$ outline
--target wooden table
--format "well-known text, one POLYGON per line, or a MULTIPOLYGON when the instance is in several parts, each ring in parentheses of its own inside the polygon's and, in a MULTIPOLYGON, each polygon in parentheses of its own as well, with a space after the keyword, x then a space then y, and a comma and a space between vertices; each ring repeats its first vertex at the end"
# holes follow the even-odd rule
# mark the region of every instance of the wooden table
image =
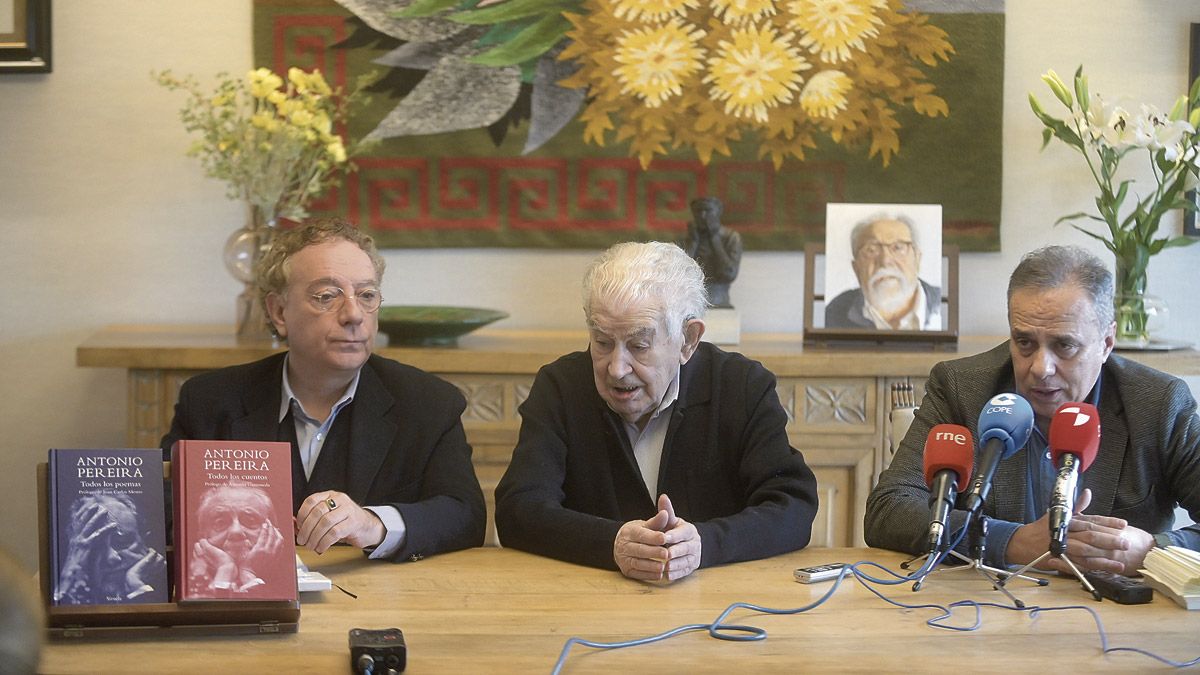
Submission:
MULTIPOLYGON (((402 564, 367 561, 356 551, 342 547, 307 562, 359 597, 355 599, 335 590, 303 598, 299 633, 289 635, 57 642, 43 650, 42 673, 122 672, 349 673, 348 629, 401 627, 408 646, 408 673, 549 672, 569 635, 604 641, 640 638, 684 624, 710 622, 734 600, 782 608, 806 605, 827 591, 831 582, 805 586, 792 581, 792 568, 834 561, 876 560, 896 570, 901 554, 870 549, 810 549, 771 559, 702 570, 673 585, 646 584, 625 579, 616 573, 586 568, 505 549, 480 548, 402 564)), ((986 608, 980 630, 964 634, 926 627, 936 610, 905 610, 889 605, 849 579, 824 606, 800 616, 766 616, 738 610, 730 620, 767 629, 768 639, 748 644, 715 640, 698 631, 656 644, 605 652, 574 647, 564 672, 726 672, 929 671, 942 666, 957 672, 1034 672, 1132 671, 1160 667, 1157 661, 1131 653, 1102 654, 1093 619, 1083 611, 1049 612, 1031 619, 1027 613, 986 608)), ((1045 589, 1015 582, 1012 590, 1029 605, 1085 605, 1100 613, 1112 646, 1138 646, 1179 661, 1200 656, 1200 612, 1187 612, 1157 594, 1153 603, 1135 607, 1092 601, 1072 579, 1055 579, 1045 589)), ((931 576, 922 592, 913 594, 908 585, 883 587, 883 593, 903 602, 1002 601, 1003 597, 972 572, 959 570, 931 576)), ((975 620, 971 609, 960 609, 955 624, 968 625, 975 620)))

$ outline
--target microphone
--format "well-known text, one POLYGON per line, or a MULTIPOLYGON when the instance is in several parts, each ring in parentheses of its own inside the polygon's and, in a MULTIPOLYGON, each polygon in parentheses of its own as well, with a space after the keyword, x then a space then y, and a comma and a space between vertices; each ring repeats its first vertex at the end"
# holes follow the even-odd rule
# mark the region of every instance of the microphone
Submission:
POLYGON ((999 462, 1010 457, 1023 447, 1032 431, 1034 419, 1032 408, 1024 398, 1014 393, 1001 393, 991 398, 981 411, 978 423, 980 454, 975 474, 964 506, 971 516, 977 515, 987 498, 999 462))
POLYGON ((1054 487, 1049 511, 1050 553, 1059 558, 1066 550, 1068 527, 1073 514, 1078 474, 1087 469, 1095 458, 1099 447, 1100 437, 1099 413, 1094 406, 1086 403, 1067 402, 1061 405, 1051 419, 1048 441, 1052 460, 1058 469, 1058 475, 1054 487))
POLYGON ((955 493, 965 491, 973 464, 973 441, 969 430, 961 425, 939 424, 930 429, 924 449, 924 476, 930 488, 931 519, 928 538, 930 554, 944 552, 947 548, 944 535, 955 500, 955 493))

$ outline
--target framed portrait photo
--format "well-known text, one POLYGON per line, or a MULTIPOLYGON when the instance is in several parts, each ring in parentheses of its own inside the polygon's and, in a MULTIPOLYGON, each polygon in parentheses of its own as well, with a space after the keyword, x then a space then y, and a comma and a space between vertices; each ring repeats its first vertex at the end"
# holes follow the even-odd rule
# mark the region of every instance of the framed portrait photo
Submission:
POLYGON ((0 0, 0 73, 43 73, 51 71, 51 0, 0 0))
POLYGON ((957 250, 942 244, 942 205, 935 204, 833 203, 827 205, 825 244, 806 255, 805 341, 940 342, 957 339, 957 310, 952 288, 957 283, 957 250))

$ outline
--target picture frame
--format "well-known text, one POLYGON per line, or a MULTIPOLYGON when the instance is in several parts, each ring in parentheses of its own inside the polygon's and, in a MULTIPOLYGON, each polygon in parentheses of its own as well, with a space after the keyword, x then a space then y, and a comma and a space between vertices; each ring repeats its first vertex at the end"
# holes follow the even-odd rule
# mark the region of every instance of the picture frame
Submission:
MULTIPOLYGON (((1200 77, 1200 23, 1192 23, 1190 29, 1189 77, 1185 91, 1190 90, 1190 85, 1200 77)), ((1185 195, 1186 199, 1193 205, 1194 209, 1186 209, 1184 215, 1183 234, 1190 236, 1200 236, 1200 215, 1197 211, 1200 207, 1200 191, 1192 190, 1185 195)))
POLYGON ((52 71, 51 48, 51 0, 0 0, 0 73, 48 73, 52 71))
POLYGON ((825 243, 810 243, 805 246, 804 315, 803 339, 805 346, 833 346, 842 345, 861 346, 865 344, 941 348, 953 348, 958 342, 958 328, 959 249, 956 245, 942 244, 942 289, 941 298, 943 317, 943 329, 939 331, 923 330, 880 330, 857 328, 827 328, 817 325, 816 316, 824 317, 825 291, 817 288, 818 269, 824 269, 825 243))

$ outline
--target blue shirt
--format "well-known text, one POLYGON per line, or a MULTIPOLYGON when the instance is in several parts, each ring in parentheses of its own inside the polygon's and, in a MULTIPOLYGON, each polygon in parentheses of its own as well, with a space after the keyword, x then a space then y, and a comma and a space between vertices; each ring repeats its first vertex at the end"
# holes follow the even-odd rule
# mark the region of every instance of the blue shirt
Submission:
MULTIPOLYGON (((1049 505, 1050 497, 1058 472, 1052 461, 1047 438, 1035 423, 1032 433, 1023 449, 1026 454, 1027 482, 1025 523, 1034 522, 1047 512, 1049 505)), ((1007 566, 1006 559, 1007 546, 1013 535, 1022 524, 989 518, 989 528, 985 543, 986 547, 985 564, 1002 568, 1007 566)), ((1090 404, 1099 408, 1102 372, 1086 399, 1090 404)), ((1077 492, 1082 482, 1077 482, 1076 487, 1077 492)))

